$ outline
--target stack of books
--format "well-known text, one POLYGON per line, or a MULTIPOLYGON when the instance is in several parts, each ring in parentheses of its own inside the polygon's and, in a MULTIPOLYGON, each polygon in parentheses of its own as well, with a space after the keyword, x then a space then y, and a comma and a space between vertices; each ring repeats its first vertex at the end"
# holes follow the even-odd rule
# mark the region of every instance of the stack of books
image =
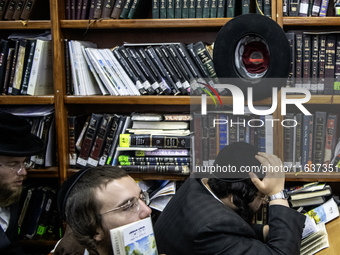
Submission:
POLYGON ((49 11, 49 1, 43 0, 0 0, 0 20, 27 20, 31 19, 36 20, 38 19, 43 20, 50 20, 49 11))
POLYGON ((114 114, 100 114, 94 113, 90 116, 69 116, 69 139, 70 165, 80 167, 104 165, 117 165, 129 172, 160 172, 188 174, 190 165, 190 139, 189 122, 191 118, 191 114, 144 114, 134 113, 129 116, 114 114))
MULTIPOLYGON (((99 94, 106 95, 189 95, 202 94, 201 83, 205 83, 214 87, 219 81, 216 74, 212 59, 212 46, 204 43, 202 41, 186 45, 182 43, 142 44, 126 44, 110 49, 98 49, 96 45, 90 42, 76 41, 65 41, 66 75, 67 79, 66 83, 67 93, 77 95, 95 95, 99 94)), ((220 95, 225 95, 229 92, 225 89, 215 88, 220 95)))
POLYGON ((319 16, 321 17, 330 16, 334 16, 334 9, 333 11, 334 4, 329 4, 330 0, 317 0, 313 1, 307 0, 283 0, 283 15, 286 16, 299 16, 304 17, 311 16, 315 17, 319 16))
POLYGON ((330 186, 323 183, 324 184, 320 184, 316 182, 314 183, 310 183, 306 184, 303 186, 294 187, 290 189, 287 190, 287 192, 290 196, 289 201, 292 207, 296 207, 315 206, 323 204, 327 199, 331 197, 332 193, 332 190, 330 186))

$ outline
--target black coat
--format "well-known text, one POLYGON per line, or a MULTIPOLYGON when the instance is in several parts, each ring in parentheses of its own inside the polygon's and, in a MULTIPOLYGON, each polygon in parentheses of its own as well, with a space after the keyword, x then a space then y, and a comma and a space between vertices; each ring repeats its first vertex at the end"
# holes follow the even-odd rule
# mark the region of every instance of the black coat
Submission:
POLYGON ((176 194, 170 201, 158 219, 154 227, 155 235, 159 253, 164 253, 167 255, 194 255, 199 254, 206 255, 229 254, 233 255, 244 254, 287 254, 291 255, 300 254, 300 248, 301 236, 305 220, 305 216, 290 208, 278 205, 269 206, 269 233, 267 243, 262 242, 262 227, 255 227, 250 225, 245 221, 235 212, 214 198, 198 179, 189 178, 181 187, 176 194))

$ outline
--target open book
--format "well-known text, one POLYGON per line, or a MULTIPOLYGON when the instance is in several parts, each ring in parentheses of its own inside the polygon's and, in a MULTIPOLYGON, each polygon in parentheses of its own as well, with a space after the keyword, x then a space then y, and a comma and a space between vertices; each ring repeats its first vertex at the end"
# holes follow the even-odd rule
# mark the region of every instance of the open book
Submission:
POLYGON ((143 254, 154 255, 158 255, 158 253, 152 224, 150 216, 142 220, 135 222, 110 230, 111 241, 113 249, 114 254, 117 255, 143 254))

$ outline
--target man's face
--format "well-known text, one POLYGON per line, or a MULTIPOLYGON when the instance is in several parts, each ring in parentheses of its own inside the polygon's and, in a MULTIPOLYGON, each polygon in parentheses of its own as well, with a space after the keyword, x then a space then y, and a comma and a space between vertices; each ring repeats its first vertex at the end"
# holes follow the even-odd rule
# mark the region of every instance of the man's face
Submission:
POLYGON ((249 205, 249 207, 252 213, 256 213, 261 207, 263 205, 267 203, 267 196, 263 194, 260 192, 258 192, 255 198, 249 205))
POLYGON ((24 160, 25 162, 25 157, 9 157, 0 155, 0 206, 8 206, 18 201, 20 197, 22 189, 22 184, 25 177, 27 173, 23 166, 24 160))
MULTIPOLYGON (((135 197, 140 198, 141 190, 134 180, 129 176, 127 176, 122 178, 114 180, 110 182, 104 187, 100 189, 98 188, 95 195, 98 201, 103 206, 100 208, 100 212, 102 220, 102 225, 104 229, 104 236, 102 240, 105 245, 110 241, 109 230, 123 225, 137 221, 143 219, 147 217, 151 214, 151 209, 142 201, 138 198, 139 206, 139 210, 136 212, 130 211, 132 210, 121 209, 110 212, 109 211, 116 208, 124 205, 135 197), (105 212, 109 212, 104 215, 105 212)), ((112 248, 111 243, 110 245, 110 250, 112 248)))

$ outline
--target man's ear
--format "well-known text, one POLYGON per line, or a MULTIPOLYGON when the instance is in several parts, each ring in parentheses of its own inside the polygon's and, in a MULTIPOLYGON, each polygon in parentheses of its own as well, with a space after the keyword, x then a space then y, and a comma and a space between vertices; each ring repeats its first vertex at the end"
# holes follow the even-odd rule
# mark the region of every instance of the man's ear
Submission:
POLYGON ((103 232, 102 228, 98 227, 97 226, 96 233, 93 238, 95 238, 93 239, 97 242, 99 242, 103 240, 105 235, 104 234, 104 230, 103 232))

